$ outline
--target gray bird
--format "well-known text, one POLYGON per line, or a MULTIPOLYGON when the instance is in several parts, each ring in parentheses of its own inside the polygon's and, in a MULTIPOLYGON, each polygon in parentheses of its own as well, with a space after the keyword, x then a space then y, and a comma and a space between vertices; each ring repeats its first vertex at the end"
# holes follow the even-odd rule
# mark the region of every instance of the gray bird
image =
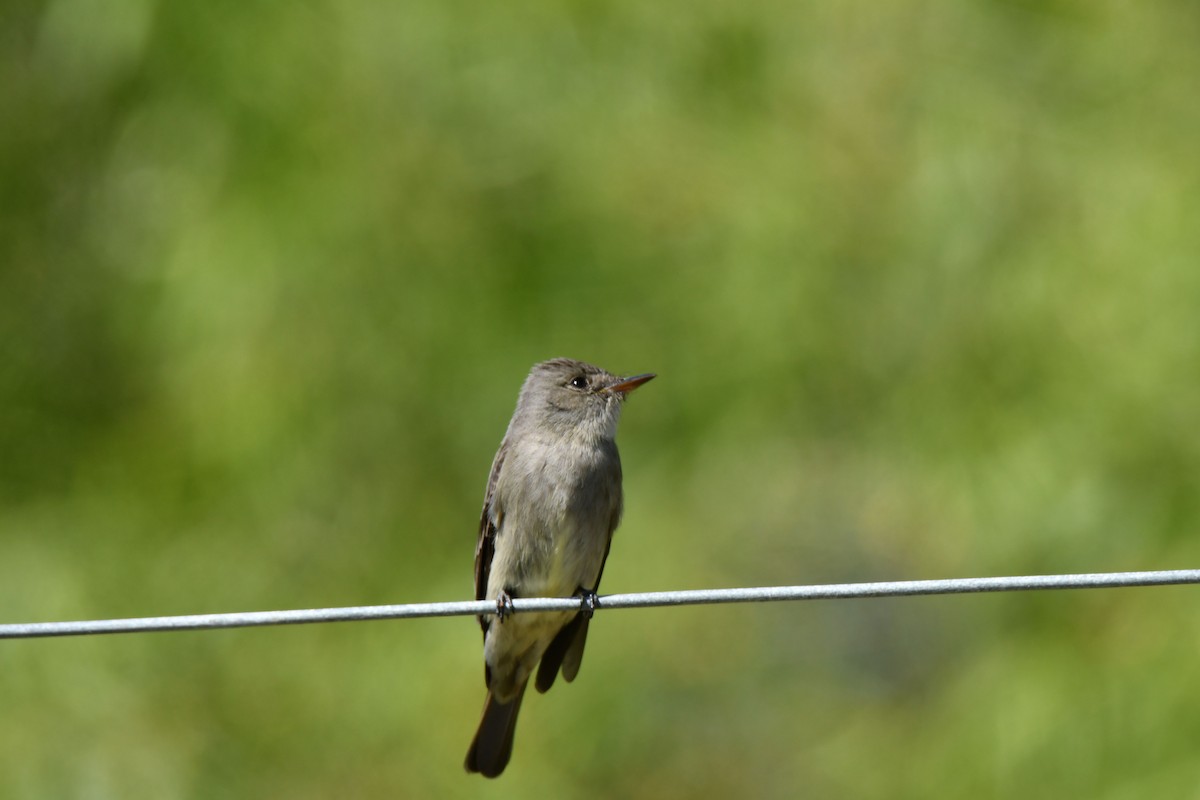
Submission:
POLYGON ((488 694, 479 727, 465 760, 466 770, 496 778, 509 762, 518 712, 529 678, 537 667, 536 688, 543 693, 551 687, 561 669, 564 680, 571 682, 580 668, 591 612, 613 533, 622 515, 622 472, 614 435, 625 395, 656 376, 649 373, 623 379, 582 361, 560 358, 536 364, 522 386, 513 416, 492 465, 481 516, 475 559, 476 598, 497 601, 497 615, 479 617, 484 633, 485 680, 488 694), (585 598, 588 610, 507 614, 513 597, 562 597, 574 595, 585 598))

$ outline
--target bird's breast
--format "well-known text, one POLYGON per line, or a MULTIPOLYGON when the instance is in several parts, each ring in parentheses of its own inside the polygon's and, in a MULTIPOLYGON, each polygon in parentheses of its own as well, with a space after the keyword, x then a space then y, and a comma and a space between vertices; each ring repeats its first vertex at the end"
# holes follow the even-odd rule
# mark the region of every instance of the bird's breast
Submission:
POLYGON ((503 526, 498 535, 493 575, 524 596, 561 596, 573 594, 580 586, 594 586, 602 563, 613 523, 620 507, 620 469, 614 446, 608 448, 561 441, 556 443, 534 442, 509 454, 497 484, 497 495, 504 508, 503 526))

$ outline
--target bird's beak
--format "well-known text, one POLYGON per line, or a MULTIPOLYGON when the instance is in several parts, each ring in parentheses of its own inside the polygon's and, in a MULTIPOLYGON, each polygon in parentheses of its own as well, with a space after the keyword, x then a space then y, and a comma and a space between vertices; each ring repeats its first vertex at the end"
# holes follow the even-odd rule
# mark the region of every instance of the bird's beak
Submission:
POLYGON ((617 392, 623 395, 627 394, 657 376, 653 373, 646 373, 621 379, 616 383, 606 388, 610 392, 617 392))

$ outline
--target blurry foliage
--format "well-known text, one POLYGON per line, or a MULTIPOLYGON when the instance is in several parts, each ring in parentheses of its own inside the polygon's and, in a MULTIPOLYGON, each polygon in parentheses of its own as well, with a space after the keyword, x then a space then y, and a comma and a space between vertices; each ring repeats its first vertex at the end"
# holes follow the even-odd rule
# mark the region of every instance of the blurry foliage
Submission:
MULTIPOLYGON (((172 4, 141 0, 11 3, 0 15, 0 618, 21 621, 467 598, 475 527, 486 471, 529 364, 560 354, 662 376, 629 404, 622 427, 628 511, 605 575, 605 591, 1195 566, 1200 474, 1200 269, 1200 17, 1193 5, 1064 2, 401 4, 172 4)), ((1200 786, 1195 591, 1183 588, 620 612, 598 621, 580 681, 528 704, 503 792, 553 797, 1180 797, 1200 786)), ((468 797, 496 791, 459 768, 483 695, 477 627, 463 619, 9 643, 0 648, 0 795, 7 797, 468 797)))

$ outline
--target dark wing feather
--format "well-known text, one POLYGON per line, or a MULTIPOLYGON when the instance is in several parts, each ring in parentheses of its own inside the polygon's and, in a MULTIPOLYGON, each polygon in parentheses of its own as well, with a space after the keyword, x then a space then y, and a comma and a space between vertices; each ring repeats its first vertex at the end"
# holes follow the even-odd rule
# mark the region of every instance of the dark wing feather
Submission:
MULTIPOLYGON (((495 539, 501 515, 498 511, 493 519, 493 498, 500 471, 506 455, 508 441, 503 441, 496 454, 490 473, 481 514, 475 557, 475 592, 476 600, 486 599, 487 586, 494 552, 495 539)), ((479 622, 485 633, 488 626, 489 617, 479 616, 479 622)))
MULTIPOLYGON (((580 612, 559 631, 543 655, 535 681, 535 686, 540 693, 548 691, 552 686, 561 668, 564 680, 570 683, 576 677, 582 660, 590 620, 580 612)), ((615 508, 610 521, 608 540, 595 584, 590 591, 598 592, 604 569, 611 548, 612 536, 620 520, 622 504, 618 503, 615 508)))
MULTIPOLYGON (((576 677, 580 667, 585 647, 590 619, 580 614, 581 625, 579 630, 572 640, 565 654, 561 668, 563 677, 566 682, 572 682, 576 677)), ((611 547, 612 531, 616 525, 616 521, 610 529, 609 539, 593 591, 598 593, 603 571, 611 547)))

